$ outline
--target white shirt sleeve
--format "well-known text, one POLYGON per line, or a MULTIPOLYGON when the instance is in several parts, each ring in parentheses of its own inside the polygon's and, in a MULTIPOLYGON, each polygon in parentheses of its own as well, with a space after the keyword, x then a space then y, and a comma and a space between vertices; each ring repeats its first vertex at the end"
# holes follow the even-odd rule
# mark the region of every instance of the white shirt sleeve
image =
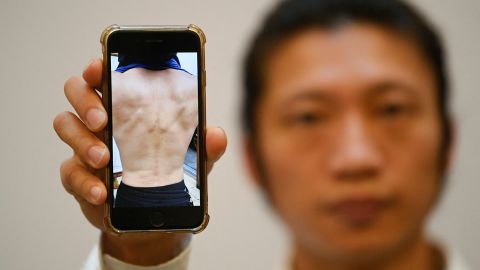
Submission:
POLYGON ((181 252, 178 256, 167 262, 154 266, 138 266, 123 262, 111 256, 106 254, 102 254, 98 244, 93 248, 83 266, 81 269, 84 270, 186 270, 188 266, 188 262, 191 246, 191 242, 186 249, 181 252))

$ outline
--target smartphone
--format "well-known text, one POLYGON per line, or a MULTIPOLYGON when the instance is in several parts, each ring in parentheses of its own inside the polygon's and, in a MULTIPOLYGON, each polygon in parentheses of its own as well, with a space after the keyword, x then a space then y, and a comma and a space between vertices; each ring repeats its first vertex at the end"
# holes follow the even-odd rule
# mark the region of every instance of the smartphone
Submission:
POLYGON ((105 141, 112 155, 105 176, 108 195, 106 206, 105 225, 115 233, 136 232, 141 231, 190 232, 197 233, 204 229, 208 223, 205 139, 205 79, 204 56, 205 36, 200 28, 194 25, 180 26, 127 26, 111 25, 104 30, 101 37, 103 56, 103 81, 102 100, 108 113, 109 121, 104 135, 105 141))

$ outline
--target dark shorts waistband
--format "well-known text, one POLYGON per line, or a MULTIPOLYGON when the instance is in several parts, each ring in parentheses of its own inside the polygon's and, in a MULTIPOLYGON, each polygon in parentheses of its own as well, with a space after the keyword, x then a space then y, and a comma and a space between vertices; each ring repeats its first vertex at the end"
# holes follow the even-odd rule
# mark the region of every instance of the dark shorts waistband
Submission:
POLYGON ((193 205, 190 199, 189 193, 184 181, 183 179, 182 181, 170 185, 155 187, 135 187, 127 185, 121 182, 117 190, 114 206, 117 207, 129 208, 148 207, 182 206, 189 206, 193 205))

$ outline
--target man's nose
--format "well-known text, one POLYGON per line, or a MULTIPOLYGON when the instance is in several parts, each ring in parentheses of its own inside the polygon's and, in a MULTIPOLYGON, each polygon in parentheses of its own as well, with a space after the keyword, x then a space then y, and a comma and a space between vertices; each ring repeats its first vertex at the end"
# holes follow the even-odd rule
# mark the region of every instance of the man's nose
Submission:
POLYGON ((332 157, 330 161, 331 171, 334 175, 335 179, 342 180, 364 180, 373 179, 380 171, 382 160, 382 154, 372 133, 365 120, 358 116, 352 116, 344 120, 339 131, 334 148, 332 157))

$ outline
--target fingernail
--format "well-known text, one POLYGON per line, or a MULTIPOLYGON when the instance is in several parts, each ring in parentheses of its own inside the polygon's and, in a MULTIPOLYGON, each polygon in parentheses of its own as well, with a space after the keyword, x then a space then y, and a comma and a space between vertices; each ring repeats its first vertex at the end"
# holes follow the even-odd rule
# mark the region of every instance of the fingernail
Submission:
POLYGON ((92 59, 91 59, 85 67, 83 71, 85 72, 85 70, 87 70, 90 65, 97 59, 94 58, 92 59))
POLYGON ((96 108, 91 108, 93 109, 88 110, 86 117, 87 122, 90 128, 95 130, 101 127, 103 124, 105 120, 106 116, 105 112, 101 110, 96 108))
POLYGON ((94 165, 98 164, 103 158, 106 152, 106 148, 105 147, 97 146, 93 146, 88 150, 88 154, 91 160, 92 162, 93 160, 94 165))
POLYGON ((93 186, 90 190, 91 200, 92 198, 93 202, 97 202, 99 199, 101 195, 102 191, 102 189, 101 188, 97 186, 93 186))

